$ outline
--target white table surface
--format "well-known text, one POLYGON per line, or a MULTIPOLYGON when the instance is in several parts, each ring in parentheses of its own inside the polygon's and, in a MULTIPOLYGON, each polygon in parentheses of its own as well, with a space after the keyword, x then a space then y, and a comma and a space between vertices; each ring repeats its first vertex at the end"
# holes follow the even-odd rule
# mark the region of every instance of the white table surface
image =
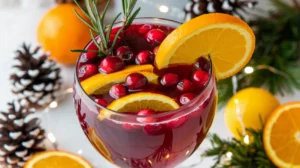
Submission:
MULTIPOLYGON (((14 97, 10 90, 11 90, 11 84, 9 80, 9 76, 12 72, 13 58, 15 56, 14 51, 24 42, 30 43, 34 46, 37 45, 36 38, 36 28, 42 15, 53 5, 51 2, 39 0, 43 2, 41 5, 37 5, 38 0, 24 0, 22 7, 11 3, 9 5, 7 0, 0 0, 0 110, 7 110, 7 102, 10 102, 14 97), (33 2, 29 7, 27 2, 33 2)), ((48 131, 53 133, 57 139, 59 149, 77 153, 80 154, 91 162, 95 168, 113 168, 113 166, 99 155, 96 151, 90 144, 83 133, 76 118, 71 96, 68 96, 66 100, 62 102, 58 108, 50 111, 48 116, 43 119, 42 124, 48 131)), ((176 20, 181 20, 182 16, 180 13, 180 9, 187 0, 157 0, 153 1, 139 0, 139 5, 143 7, 143 10, 140 16, 148 16, 165 17, 176 20), (172 7, 169 13, 165 14, 159 12, 157 4, 168 4, 172 7), (155 1, 156 5, 152 5, 155 1)), ((200 155, 203 150, 209 147, 209 143, 205 140, 198 151, 197 151, 186 161, 181 165, 177 167, 181 168, 186 167, 195 163, 201 162, 197 167, 202 167, 206 168, 211 166, 213 162, 211 159, 205 159, 201 161, 200 155)), ((212 133, 216 133, 222 137, 230 137, 230 134, 224 123, 223 116, 223 109, 218 110, 218 111, 212 127, 210 131, 212 133)), ((64 85, 64 89, 71 87, 74 69, 74 67, 67 67, 61 66, 64 85)), ((283 97, 278 96, 281 103, 300 100, 300 92, 296 92, 296 94, 283 97)), ((109 16, 113 16, 112 14, 120 10, 120 4, 115 1, 114 6, 111 11, 109 16)), ((266 0, 260 2, 269 7, 266 0)))

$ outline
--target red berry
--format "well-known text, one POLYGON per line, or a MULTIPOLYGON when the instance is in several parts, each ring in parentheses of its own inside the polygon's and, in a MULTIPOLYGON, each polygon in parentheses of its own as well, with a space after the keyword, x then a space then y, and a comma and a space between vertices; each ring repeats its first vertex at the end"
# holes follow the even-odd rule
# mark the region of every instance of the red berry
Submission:
POLYGON ((124 85, 120 84, 116 84, 114 85, 110 88, 110 89, 109 93, 112 98, 117 99, 118 99, 128 94, 126 93, 128 92, 126 87, 124 85))
POLYGON ((139 28, 138 32, 141 34, 145 34, 153 28, 153 26, 148 24, 145 24, 139 28))
POLYGON ((79 69, 78 76, 81 81, 90 77, 96 74, 97 72, 98 74, 97 66, 93 64, 87 64, 85 65, 84 65, 79 69))
POLYGON ((166 74, 162 77, 161 82, 162 85, 167 86, 174 86, 179 82, 179 78, 177 74, 169 73, 167 74, 166 74))
POLYGON ((163 133, 163 126, 160 124, 156 125, 152 124, 148 124, 144 126, 143 130, 146 134, 156 136, 154 135, 159 135, 163 133))
POLYGON ((177 90, 181 92, 188 92, 192 90, 193 88, 193 84, 190 80, 184 79, 180 81, 177 85, 177 90))
POLYGON ((107 101, 101 98, 96 98, 95 101, 96 103, 104 107, 106 107, 108 105, 107 101))
POLYGON ((128 75, 125 80, 125 83, 128 88, 132 91, 138 91, 142 90, 146 88, 148 84, 148 79, 143 75, 139 73, 133 73, 129 75, 128 75))
POLYGON ((149 31, 146 35, 147 41, 154 44, 158 44, 162 43, 162 42, 166 37, 166 35, 162 30, 158 29, 153 29, 149 31))
POLYGON ((131 49, 127 46, 123 46, 119 47, 116 51, 116 56, 120 57, 124 62, 129 63, 133 62, 135 58, 134 55, 134 54, 131 49))
MULTIPOLYGON (((116 35, 111 33, 110 36, 109 43, 108 41, 109 44, 107 45, 112 46, 113 43, 116 36, 116 35)), ((116 42, 117 47, 121 42, 121 40, 120 36, 118 36, 116 42)))
POLYGON ((195 83, 201 88, 205 87, 209 79, 209 75, 208 72, 201 70, 199 70, 194 73, 192 78, 194 83, 195 83))
POLYGON ((153 53, 156 55, 158 51, 159 47, 158 45, 157 47, 156 47, 153 49, 153 53))
POLYGON ((149 116, 155 114, 155 112, 153 110, 149 109, 144 109, 140 111, 136 114, 139 116, 141 116, 144 118, 137 118, 137 121, 144 123, 149 123, 157 121, 155 120, 157 119, 153 117, 149 117, 145 118, 143 117, 149 116))
POLYGON ((171 121, 166 124, 167 128, 168 128, 172 129, 177 128, 181 126, 186 122, 187 118, 186 116, 183 116, 181 117, 171 121))
POLYGON ((97 54, 98 48, 95 44, 96 43, 91 43, 87 48, 86 50, 93 50, 91 51, 86 52, 88 53, 83 53, 81 57, 80 56, 80 61, 81 63, 85 63, 92 60, 97 57, 98 53, 97 54))
POLYGON ((194 93, 187 93, 185 94, 184 94, 180 96, 180 100, 179 100, 182 105, 188 104, 189 102, 193 100, 196 96, 194 93))
POLYGON ((102 73, 108 74, 111 73, 121 70, 125 67, 125 65, 123 61, 118 57, 112 56, 108 56, 102 60, 99 67, 99 71, 102 73))
POLYGON ((196 61, 195 66, 196 68, 200 70, 205 70, 203 71, 209 72, 210 68, 211 70, 211 65, 209 61, 209 60, 204 57, 201 57, 196 61))
POLYGON ((124 123, 122 126, 122 128, 128 131, 134 131, 140 128, 140 126, 135 124, 129 123, 124 123))
POLYGON ((137 55, 135 60, 136 64, 142 65, 143 64, 152 64, 154 60, 154 56, 152 52, 148 51, 142 51, 137 55))

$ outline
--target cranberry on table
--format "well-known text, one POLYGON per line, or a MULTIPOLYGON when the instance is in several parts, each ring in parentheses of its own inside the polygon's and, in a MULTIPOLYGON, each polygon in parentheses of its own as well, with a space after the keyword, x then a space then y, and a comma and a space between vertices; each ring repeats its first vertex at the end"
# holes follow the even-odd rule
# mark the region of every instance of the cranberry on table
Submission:
POLYGON ((195 82, 197 86, 201 88, 205 87, 209 79, 209 73, 205 71, 201 70, 199 70, 195 72, 192 77, 194 84, 195 82))
POLYGON ((124 62, 129 63, 133 62, 135 59, 134 54, 131 49, 127 46, 123 46, 119 47, 116 51, 116 56, 120 57, 124 62))
POLYGON ((200 70, 205 70, 203 71, 209 72, 210 68, 211 70, 211 65, 209 61, 209 60, 204 57, 201 57, 196 61, 195 66, 196 68, 200 70))
POLYGON ((152 64, 154 60, 154 54, 150 51, 142 51, 139 53, 138 54, 135 59, 136 64, 142 65, 145 64, 152 64))
POLYGON ((156 55, 158 51, 159 47, 158 45, 157 47, 156 47, 153 49, 153 53, 156 55))
POLYGON ((153 26, 148 24, 145 24, 139 28, 138 32, 141 34, 145 34, 153 28, 153 26))
POLYGON ((180 81, 177 85, 177 90, 181 92, 188 92, 192 90, 193 90, 193 84, 190 80, 186 79, 184 79, 180 81))
POLYGON ((183 125, 184 125, 185 121, 186 123, 187 117, 186 116, 182 116, 182 117, 177 118, 167 123, 166 122, 166 127, 172 129, 177 128, 183 125))
POLYGON ((102 60, 99 66, 99 72, 102 73, 107 74, 122 70, 123 68, 124 70, 125 65, 121 58, 113 56, 108 56, 102 60))
POLYGON ((162 30, 158 29, 153 29, 149 31, 146 35, 146 37, 147 41, 153 44, 158 44, 162 43, 162 42, 166 37, 167 36, 162 30))
POLYGON ((139 118, 138 116, 137 121, 144 123, 148 123, 155 122, 156 120, 156 118, 152 117, 148 117, 146 116, 150 116, 156 113, 152 110, 150 109, 144 109, 140 111, 137 113, 137 115, 142 117, 139 118))
POLYGON ((196 94, 192 93, 186 93, 182 95, 181 95, 179 99, 180 103, 180 104, 184 105, 189 103, 191 101, 196 97, 196 94))
POLYGON ((127 95, 128 91, 126 87, 127 86, 125 86, 122 84, 116 84, 112 86, 109 91, 110 96, 115 99, 118 99, 122 97, 127 95))
POLYGON ((98 74, 97 66, 93 64, 88 64, 84 65, 79 69, 78 76, 80 80, 83 80, 88 78, 96 74, 97 72, 98 74))
POLYGON ((148 80, 143 74, 137 73, 133 73, 129 75, 128 75, 125 80, 126 87, 127 86, 130 90, 131 91, 139 91, 145 89, 146 89, 146 88, 148 84, 148 80))
POLYGON ((101 98, 96 98, 94 101, 98 104, 104 107, 106 107, 108 104, 109 103, 105 100, 101 98))
POLYGON ((162 85, 165 86, 174 86, 178 84, 179 80, 179 78, 177 74, 169 73, 167 74, 166 74, 162 77, 161 82, 162 85))

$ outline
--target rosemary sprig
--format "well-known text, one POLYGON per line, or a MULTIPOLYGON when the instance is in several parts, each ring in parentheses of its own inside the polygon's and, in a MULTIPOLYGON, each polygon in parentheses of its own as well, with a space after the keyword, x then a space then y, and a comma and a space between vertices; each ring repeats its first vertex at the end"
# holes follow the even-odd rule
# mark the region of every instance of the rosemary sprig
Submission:
MULTIPOLYGON (((111 33, 113 26, 122 14, 122 13, 117 14, 117 15, 113 20, 111 24, 105 25, 104 21, 107 11, 109 5, 111 0, 108 0, 101 17, 97 9, 97 0, 85 0, 85 4, 86 8, 81 7, 77 0, 74 1, 83 13, 89 20, 84 19, 74 8, 74 11, 78 18, 90 28, 90 35, 93 41, 98 49, 99 56, 111 55, 118 39, 120 34, 129 26, 130 26, 140 10, 140 8, 136 9, 133 13, 134 8, 136 4, 137 0, 122 0, 123 14, 123 24, 114 37, 113 41, 110 41, 111 33), (94 34, 98 35, 100 39, 100 43, 95 37, 94 34)), ((89 52, 86 50, 70 50, 73 52, 89 52)), ((90 52, 95 52, 94 50, 90 52)))

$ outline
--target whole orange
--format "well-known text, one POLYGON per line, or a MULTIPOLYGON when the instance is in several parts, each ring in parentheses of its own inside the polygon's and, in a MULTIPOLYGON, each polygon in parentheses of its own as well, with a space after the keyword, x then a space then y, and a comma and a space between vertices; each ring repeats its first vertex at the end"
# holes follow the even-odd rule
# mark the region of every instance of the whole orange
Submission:
POLYGON ((77 6, 73 4, 62 4, 58 5, 46 13, 43 17, 38 27, 37 34, 38 41, 40 42, 44 50, 50 52, 50 58, 55 60, 59 63, 67 65, 71 65, 75 64, 78 57, 80 53, 73 53, 69 50, 76 49, 83 49, 90 39, 90 34, 88 26, 83 23, 76 15, 74 12, 75 8, 79 13, 82 16, 87 20, 88 20, 77 6))

